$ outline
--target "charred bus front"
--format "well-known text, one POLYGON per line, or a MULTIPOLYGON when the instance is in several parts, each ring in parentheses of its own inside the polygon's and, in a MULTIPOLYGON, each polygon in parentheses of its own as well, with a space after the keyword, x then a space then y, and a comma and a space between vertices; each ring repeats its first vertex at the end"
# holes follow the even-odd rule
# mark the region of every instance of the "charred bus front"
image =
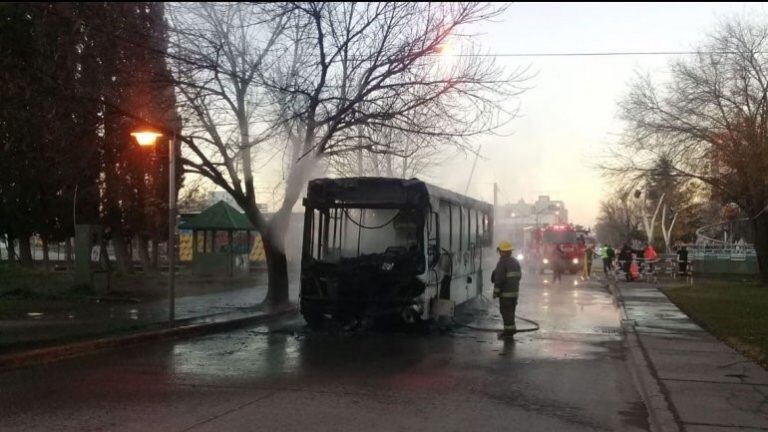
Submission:
POLYGON ((435 187, 415 179, 363 178, 319 179, 310 181, 307 192, 302 255, 300 306, 302 314, 310 325, 317 325, 326 317, 368 317, 390 314, 400 314, 408 321, 427 319, 435 315, 436 305, 440 299, 451 305, 463 302, 479 294, 482 288, 482 247, 490 245, 492 207, 488 204, 435 187))

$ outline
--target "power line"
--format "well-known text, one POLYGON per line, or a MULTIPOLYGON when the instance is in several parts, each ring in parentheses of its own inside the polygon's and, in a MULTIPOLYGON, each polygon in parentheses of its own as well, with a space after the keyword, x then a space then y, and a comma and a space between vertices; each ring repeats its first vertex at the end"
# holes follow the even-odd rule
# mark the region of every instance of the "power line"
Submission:
MULTIPOLYGON (((568 53, 564 52, 546 53, 499 53, 477 54, 448 54, 449 57, 577 57, 600 56, 645 56, 668 55, 688 55, 711 54, 744 54, 742 53, 727 51, 635 51, 626 51, 624 52, 580 52, 568 53)), ((768 54, 768 52, 756 52, 753 54, 768 54)))

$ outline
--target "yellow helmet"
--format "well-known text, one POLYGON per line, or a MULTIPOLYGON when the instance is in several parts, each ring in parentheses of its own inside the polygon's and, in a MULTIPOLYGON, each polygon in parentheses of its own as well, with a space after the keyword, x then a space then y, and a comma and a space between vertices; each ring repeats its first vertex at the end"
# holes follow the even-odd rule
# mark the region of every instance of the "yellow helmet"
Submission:
POLYGON ((500 242, 498 246, 498 250, 502 252, 510 252, 514 249, 511 243, 505 240, 500 242))

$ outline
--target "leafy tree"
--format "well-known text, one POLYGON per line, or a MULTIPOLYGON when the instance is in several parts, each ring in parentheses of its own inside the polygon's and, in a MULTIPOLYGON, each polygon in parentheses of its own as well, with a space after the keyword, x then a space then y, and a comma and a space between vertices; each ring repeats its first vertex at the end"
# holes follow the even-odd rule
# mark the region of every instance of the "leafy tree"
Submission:
POLYGON ((91 4, 87 3, 14 3, 0 6, 0 18, 4 24, 0 36, 3 86, 0 90, 0 148, 3 152, 0 167, 0 229, 20 241, 22 262, 30 263, 29 236, 38 233, 44 241, 68 239, 73 233, 75 223, 103 223, 110 231, 120 266, 127 271, 131 268, 126 246, 127 239, 134 235, 160 237, 166 220, 162 208, 167 201, 167 143, 150 150, 138 149, 129 134, 146 120, 178 130, 173 111, 175 101, 164 58, 165 36, 162 4, 150 3, 91 4))

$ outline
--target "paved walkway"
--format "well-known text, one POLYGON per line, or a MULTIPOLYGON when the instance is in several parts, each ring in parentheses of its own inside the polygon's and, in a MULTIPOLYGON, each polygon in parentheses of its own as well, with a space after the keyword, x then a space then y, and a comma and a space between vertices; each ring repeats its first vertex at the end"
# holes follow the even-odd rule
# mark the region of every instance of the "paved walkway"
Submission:
MULTIPOLYGON (((73 305, 70 309, 48 313, 42 312, 38 314, 33 311, 27 318, 0 320, 0 354, 79 340, 132 331, 165 325, 168 319, 168 300, 156 300, 142 303, 120 302, 86 302, 73 305)), ((200 295, 180 297, 176 299, 175 316, 178 324, 190 324, 214 319, 218 320, 229 315, 240 317, 244 314, 257 312, 260 304, 266 295, 266 285, 263 281, 251 287, 200 295)), ((291 293, 294 298, 298 287, 291 286, 291 293)))
POLYGON ((635 282, 631 283, 619 283, 619 291, 627 318, 635 321, 635 329, 642 349, 671 407, 672 412, 682 430, 694 432, 715 431, 759 431, 768 430, 768 372, 715 338, 693 322, 684 314, 658 289, 649 284, 635 282))

